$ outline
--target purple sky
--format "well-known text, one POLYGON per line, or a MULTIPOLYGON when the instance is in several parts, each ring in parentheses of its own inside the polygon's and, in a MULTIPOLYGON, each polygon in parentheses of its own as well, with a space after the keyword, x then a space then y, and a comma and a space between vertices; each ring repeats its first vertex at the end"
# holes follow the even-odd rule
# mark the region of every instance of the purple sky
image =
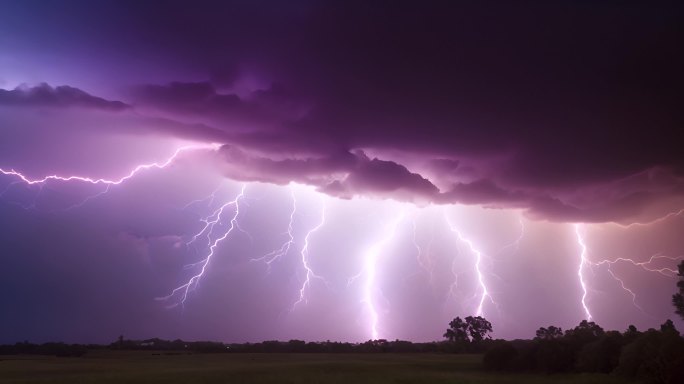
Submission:
POLYGON ((569 329, 587 317, 610 329, 654 327, 675 316, 669 300, 675 289, 674 267, 684 256, 684 159, 678 134, 683 125, 684 7, 633 2, 395 2, 245 1, 223 2, 69 1, 62 3, 0 1, 0 292, 0 342, 41 341, 107 342, 124 336, 247 341, 286 339, 361 341, 375 337, 438 341, 452 317, 482 314, 493 323, 497 338, 532 337, 537 327, 554 325, 569 329))

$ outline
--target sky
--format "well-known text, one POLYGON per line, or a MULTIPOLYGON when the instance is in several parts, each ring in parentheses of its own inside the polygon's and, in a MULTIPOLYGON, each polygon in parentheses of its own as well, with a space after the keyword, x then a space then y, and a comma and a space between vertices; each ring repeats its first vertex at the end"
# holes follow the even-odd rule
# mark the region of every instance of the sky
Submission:
POLYGON ((192 1, 0 1, 0 292, 0 343, 58 341, 107 343, 119 337, 248 342, 297 339, 359 342, 375 338, 439 341, 452 318, 479 314, 492 322, 495 338, 531 338, 538 327, 554 325, 568 330, 587 318, 608 329, 657 327, 669 318, 684 330, 670 303, 677 279, 676 266, 684 257, 684 157, 678 137, 683 126, 684 6, 675 2, 602 1, 520 2, 496 1, 192 1))

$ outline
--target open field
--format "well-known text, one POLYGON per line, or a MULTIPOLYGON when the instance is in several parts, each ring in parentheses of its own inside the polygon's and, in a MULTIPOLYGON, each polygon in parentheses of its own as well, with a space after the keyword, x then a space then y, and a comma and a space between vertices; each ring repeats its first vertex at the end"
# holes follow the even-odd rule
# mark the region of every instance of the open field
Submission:
POLYGON ((165 384, 182 383, 388 383, 625 383, 612 376, 583 374, 573 375, 505 374, 486 373, 481 370, 481 355, 415 354, 183 354, 175 355, 154 354, 150 352, 129 352, 97 351, 80 358, 64 358, 21 356, 0 356, 0 383, 161 383, 165 384))

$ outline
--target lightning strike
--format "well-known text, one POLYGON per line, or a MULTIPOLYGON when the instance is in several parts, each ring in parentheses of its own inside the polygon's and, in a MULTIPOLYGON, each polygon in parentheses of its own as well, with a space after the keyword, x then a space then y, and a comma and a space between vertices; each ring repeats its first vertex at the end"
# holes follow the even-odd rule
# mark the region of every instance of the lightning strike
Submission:
POLYGON ((296 197, 293 189, 291 189, 292 209, 289 217, 289 221, 287 229, 285 233, 288 237, 287 241, 281 245, 281 247, 266 254, 258 258, 252 259, 250 261, 263 261, 267 266, 267 271, 270 272, 271 264, 272 263, 280 258, 285 256, 289 251, 291 247, 294 243, 293 226, 294 221, 297 210, 297 206, 296 197))
POLYGON ((646 271, 658 273, 666 277, 675 277, 679 273, 676 269, 667 267, 657 268, 653 268, 649 267, 649 265, 660 259, 664 259, 676 262, 684 260, 684 257, 680 256, 678 257, 674 257, 657 254, 651 256, 648 261, 643 262, 639 262, 632 260, 634 259, 620 257, 613 260, 604 260, 594 264, 597 265, 607 264, 612 265, 618 262, 624 262, 629 263, 646 271))
POLYGON ((681 210, 671 212, 661 217, 655 219, 648 222, 642 223, 637 222, 625 225, 626 224, 610 223, 620 227, 624 229, 628 229, 636 226, 641 227, 646 226, 650 226, 666 220, 672 217, 680 216, 680 215, 684 214, 684 208, 680 209, 681 210))
POLYGON ((305 275, 305 279, 299 290, 299 298, 292 306, 292 310, 299 304, 303 302, 308 304, 308 299, 306 299, 306 289, 310 286, 312 278, 323 279, 323 278, 314 272, 309 263, 309 254, 310 236, 324 226, 325 222, 325 205, 321 209, 321 218, 319 224, 306 233, 304 240, 304 244, 300 252, 301 260, 302 265, 306 272, 305 275))
POLYGON ((404 218, 403 210, 398 217, 387 226, 384 236, 368 248, 364 253, 364 266, 360 273, 349 279, 348 285, 362 276, 365 276, 365 281, 362 290, 362 298, 361 302, 366 306, 370 317, 369 330, 370 328, 371 339, 375 340, 379 339, 379 333, 378 329, 379 317, 374 298, 374 296, 382 296, 382 293, 376 285, 376 275, 377 263, 383 248, 395 237, 397 228, 399 224, 404 218))
POLYGON ((585 265, 588 264, 587 257, 587 247, 581 232, 580 224, 576 224, 574 225, 577 242, 581 250, 580 255, 580 260, 577 274, 579 279, 580 284, 582 288, 583 293, 581 299, 581 304, 585 312, 586 320, 590 321, 592 320, 592 316, 586 302, 587 293, 588 293, 583 273, 585 265))
POLYGON ((457 228, 453 226, 446 216, 445 217, 447 220, 450 230, 456 234, 459 241, 467 245, 468 249, 476 256, 475 265, 475 270, 477 275, 478 283, 482 292, 476 311, 476 316, 482 316, 484 303, 488 299, 491 303, 496 305, 491 296, 485 283, 481 268, 482 256, 483 256, 482 252, 477 249, 471 240, 465 238, 457 228))
POLYGON ((424 250, 420 245, 417 238, 417 225, 414 219, 412 223, 413 229, 413 233, 412 240, 413 244, 416 249, 416 260, 421 269, 425 271, 429 276, 429 282, 431 286, 434 286, 433 265, 430 256, 433 240, 434 242, 434 232, 431 233, 430 240, 427 245, 427 249, 424 250))
POLYGON ((199 199, 193 200, 187 204, 181 209, 185 210, 188 209, 193 206, 197 204, 206 202, 205 206, 208 208, 212 206, 216 198, 216 195, 223 186, 223 182, 217 186, 211 194, 203 198, 199 199))
POLYGON ((206 232, 208 241, 208 251, 206 256, 198 262, 185 266, 188 268, 200 266, 199 272, 194 275, 184 284, 172 290, 170 294, 166 296, 158 298, 158 300, 167 301, 175 297, 180 296, 179 301, 169 306, 172 308, 178 305, 183 305, 188 297, 189 292, 195 289, 204 275, 209 264, 216 251, 217 246, 231 234, 235 228, 239 228, 237 219, 240 213, 240 200, 244 198, 245 185, 243 185, 239 194, 231 201, 225 203, 203 220, 207 224, 197 234, 193 236, 193 242, 201 235, 206 232), (212 235, 216 226, 221 224, 223 220, 223 215, 228 207, 234 207, 233 214, 229 221, 230 225, 224 232, 216 237, 212 240, 212 235))
MULTIPOLYGON (((59 211, 65 211, 82 206, 91 200, 101 196, 109 192, 111 186, 115 185, 119 185, 132 178, 142 171, 152 169, 161 169, 165 168, 171 164, 184 152, 196 150, 207 149, 216 150, 220 148, 220 144, 198 144, 179 147, 167 158, 164 161, 141 164, 135 167, 128 173, 116 179, 96 178, 75 175, 65 176, 54 174, 35 179, 30 178, 21 172, 14 169, 5 169, 0 167, 0 174, 16 177, 18 180, 10 184, 0 195, 0 197, 7 193, 9 189, 15 185, 23 183, 28 186, 37 185, 41 187, 39 194, 42 192, 42 187, 50 181, 71 182, 80 182, 95 185, 107 185, 104 190, 96 194, 87 197, 83 200, 59 211)), ((35 208, 37 196, 34 199, 34 203, 27 207, 22 205, 24 209, 35 208)))
POLYGON ((159 169, 165 168, 175 161, 178 156, 183 152, 202 149, 209 149, 216 150, 220 148, 220 144, 205 144, 203 145, 191 145, 180 147, 174 151, 174 153, 164 161, 138 165, 127 174, 117 179, 95 178, 84 176, 73 175, 71 176, 49 175, 42 178, 32 179, 18 171, 14 169, 8 169, 0 168, 0 173, 9 176, 15 176, 28 185, 43 184, 51 180, 68 182, 69 181, 78 181, 93 184, 105 184, 118 185, 133 177, 141 171, 154 168, 159 169))
POLYGON ((641 306, 637 303, 636 298, 636 293, 632 291, 632 290, 625 286, 624 281, 621 279, 616 275, 614 273, 610 268, 610 266, 606 269, 613 278, 615 280, 619 283, 622 289, 630 294, 632 298, 632 302, 634 306, 640 310, 645 313, 645 312, 641 306))
POLYGON ((520 248, 520 244, 525 234, 525 224, 522 215, 518 217, 518 219, 520 227, 520 233, 518 237, 512 242, 508 244, 501 248, 497 254, 503 253, 502 252, 507 249, 514 247, 514 252, 513 250, 512 254, 516 254, 520 248))
POLYGON ((588 320, 591 320, 591 315, 586 304, 587 288, 584 279, 583 271, 585 266, 593 267, 598 266, 607 265, 607 271, 612 278, 618 283, 622 290, 631 296, 633 305, 641 311, 647 314, 641 306, 637 302, 637 296, 635 292, 627 286, 622 278, 618 277, 611 268, 614 265, 621 262, 630 264, 645 271, 657 273, 670 278, 675 277, 678 271, 673 268, 665 267, 660 268, 650 266, 655 262, 662 259, 669 260, 674 262, 684 260, 684 257, 674 257, 657 254, 653 255, 646 261, 640 262, 629 258, 619 257, 612 260, 604 260, 597 262, 593 262, 587 259, 587 246, 581 232, 580 225, 575 223, 575 231, 578 243, 582 251, 580 256, 581 260, 578 272, 578 276, 583 289, 582 304, 588 320))
POLYGON ((657 273, 669 278, 676 277, 677 273, 675 269, 666 267, 658 268, 651 268, 649 265, 660 259, 664 259, 672 261, 680 261, 684 259, 683 257, 673 257, 656 254, 650 257, 649 260, 642 262, 638 262, 632 259, 620 257, 613 260, 603 260, 599 262, 591 263, 591 265, 596 266, 607 265, 607 271, 611 276, 620 286, 623 290, 629 294, 632 298, 633 305, 640 310, 645 313, 644 309, 637 303, 636 293, 625 285, 624 280, 619 277, 612 271, 611 267, 619 262, 624 262, 640 268, 645 271, 657 273))

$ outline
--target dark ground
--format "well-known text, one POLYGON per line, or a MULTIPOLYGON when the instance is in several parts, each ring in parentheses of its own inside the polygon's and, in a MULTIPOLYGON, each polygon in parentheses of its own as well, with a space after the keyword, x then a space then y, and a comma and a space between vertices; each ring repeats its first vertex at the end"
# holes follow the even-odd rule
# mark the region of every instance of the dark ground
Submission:
POLYGON ((146 351, 93 351, 80 358, 65 358, 26 356, 17 355, 0 357, 0 383, 218 383, 429 383, 625 383, 620 378, 599 374, 568 374, 560 375, 487 373, 482 370, 482 355, 425 354, 278 354, 274 353, 254 354, 241 353, 225 354, 169 354, 146 351))

